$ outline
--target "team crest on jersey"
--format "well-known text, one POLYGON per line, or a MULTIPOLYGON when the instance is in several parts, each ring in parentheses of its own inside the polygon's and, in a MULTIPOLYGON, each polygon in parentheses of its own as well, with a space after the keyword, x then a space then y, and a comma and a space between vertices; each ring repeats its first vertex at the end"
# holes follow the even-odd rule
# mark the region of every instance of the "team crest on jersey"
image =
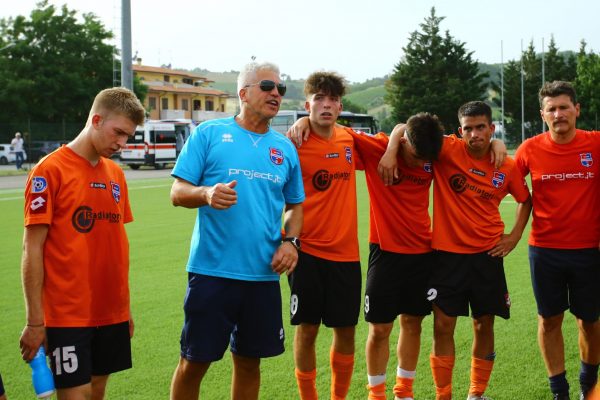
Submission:
POLYGON ((347 162, 351 164, 352 162, 352 152, 351 147, 345 146, 344 145, 345 155, 347 162))
POLYGON ((593 164, 593 160, 591 151, 587 153, 581 153, 580 155, 580 159, 582 166, 587 167, 591 167, 593 164))
POLYGON ((47 187, 47 182, 45 178, 43 177, 37 176, 32 178, 31 191, 33 193, 41 193, 45 191, 47 187))
POLYGON ((431 173, 432 171, 432 163, 430 162, 425 162, 423 166, 424 171, 428 173, 431 173))
POLYGON ((492 183, 495 188, 501 188, 503 185, 505 181, 505 173, 503 173, 498 171, 494 171, 492 179, 492 183))
POLYGON ((283 163, 284 157, 283 153, 280 149, 274 148, 269 148, 270 152, 270 160, 276 165, 280 165, 283 163))
POLYGON ((120 189, 120 185, 117 183, 111 181, 110 183, 111 187, 112 194, 117 204, 120 202, 121 196, 120 189))

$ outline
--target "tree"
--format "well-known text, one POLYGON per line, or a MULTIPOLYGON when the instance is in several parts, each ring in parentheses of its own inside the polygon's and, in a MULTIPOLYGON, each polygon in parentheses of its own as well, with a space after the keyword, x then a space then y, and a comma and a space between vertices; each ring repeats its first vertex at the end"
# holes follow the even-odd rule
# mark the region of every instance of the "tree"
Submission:
POLYGON ((366 114, 368 110, 364 107, 358 104, 353 102, 347 97, 342 97, 343 111, 347 111, 355 113, 361 113, 366 114))
POLYGON ((83 21, 78 21, 77 12, 64 6, 58 9, 46 0, 39 2, 28 18, 21 16, 0 20, 0 43, 12 45, 0 53, 0 120, 4 121, 17 119, 48 122, 73 121, 85 121, 87 113, 95 95, 102 89, 112 86, 112 62, 115 48, 105 42, 113 36, 93 14, 82 14, 83 21))
POLYGON ((584 129, 591 129, 598 130, 600 126, 599 124, 600 110, 600 55, 593 52, 586 54, 586 42, 582 40, 580 51, 577 58, 577 78, 574 80, 579 102, 581 106, 581 112, 577 122, 578 127, 584 129))
POLYGON ((444 37, 440 33, 440 24, 444 18, 436 16, 434 7, 430 14, 420 26, 422 30, 411 33, 408 45, 403 50, 405 54, 402 60, 396 65, 393 73, 386 83, 387 94, 386 101, 392 108, 392 117, 396 122, 405 121, 412 115, 418 112, 426 111, 437 115, 448 131, 454 131, 457 126, 457 109, 467 101, 484 99, 486 88, 483 82, 485 75, 479 72, 478 65, 472 58, 472 52, 467 52, 465 44, 456 40, 446 31, 444 37))

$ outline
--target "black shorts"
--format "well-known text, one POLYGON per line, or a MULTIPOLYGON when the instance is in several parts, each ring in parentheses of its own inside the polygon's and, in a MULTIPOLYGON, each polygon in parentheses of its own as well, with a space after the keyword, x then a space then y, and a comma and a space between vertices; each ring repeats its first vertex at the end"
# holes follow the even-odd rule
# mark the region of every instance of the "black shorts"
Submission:
POLYGON ((430 288, 428 292, 428 298, 446 314, 453 317, 469 315, 469 304, 473 318, 477 318, 484 315, 496 315, 508 320, 510 316, 510 301, 503 266, 503 258, 490 256, 485 252, 470 254, 463 254, 441 251, 437 251, 437 261, 433 268, 430 288))
POLYGON ((4 388, 1 373, 0 375, 0 395, 1 397, 4 393, 5 395, 5 390, 4 388))
POLYGON ((288 278, 291 291, 290 305, 291 325, 298 325, 302 323, 315 324, 322 323, 329 327, 344 327, 355 326, 358 322, 358 317, 360 313, 361 287, 361 271, 360 262, 344 262, 332 261, 313 256, 299 251, 299 258, 297 267, 288 278))
POLYGON ((181 336, 181 357, 194 362, 210 362, 220 360, 229 346, 232 353, 251 358, 259 358, 275 356, 284 353, 284 334, 279 281, 247 281, 188 273, 188 287, 184 303, 185 320, 181 336))
POLYGON ((596 322, 600 316, 600 297, 597 292, 600 287, 600 253, 597 248, 587 249, 555 249, 530 246, 529 251, 530 269, 533 289, 537 304, 538 314, 544 317, 551 317, 562 313, 568 309, 579 319, 588 322, 596 322))
POLYGON ((392 323, 401 313, 416 316, 424 316, 431 313, 431 304, 427 299, 427 292, 433 263, 435 259, 433 252, 421 254, 401 254, 382 250, 378 244, 370 244, 369 263, 366 282, 366 288, 364 305, 365 321, 373 323, 392 323))
POLYGON ((47 354, 49 355, 56 388, 69 388, 91 383, 91 376, 101 376, 128 369, 132 367, 131 350, 129 331, 129 321, 116 324, 96 327, 67 328, 47 327, 46 331, 48 343, 48 349, 47 354))

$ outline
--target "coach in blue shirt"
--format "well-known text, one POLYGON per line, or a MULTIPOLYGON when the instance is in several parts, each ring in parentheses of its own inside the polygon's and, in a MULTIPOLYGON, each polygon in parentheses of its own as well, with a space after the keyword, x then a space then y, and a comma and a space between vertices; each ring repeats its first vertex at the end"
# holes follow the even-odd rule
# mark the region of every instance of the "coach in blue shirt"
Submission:
POLYGON ((260 378, 260 358, 282 354, 284 337, 278 274, 291 272, 296 266, 302 222, 303 183, 297 153, 291 142, 284 136, 269 128, 270 119, 278 112, 286 87, 280 80, 278 67, 269 63, 250 63, 239 73, 238 91, 241 107, 240 115, 233 117, 208 121, 198 126, 185 144, 172 173, 175 179, 171 191, 173 205, 198 209, 187 266, 188 287, 184 303, 185 320, 181 337, 181 357, 172 381, 171 399, 198 399, 200 384, 211 362, 220 360, 229 344, 233 359, 232 398, 258 399, 260 378), (285 238, 281 234, 281 222, 284 209, 285 238))

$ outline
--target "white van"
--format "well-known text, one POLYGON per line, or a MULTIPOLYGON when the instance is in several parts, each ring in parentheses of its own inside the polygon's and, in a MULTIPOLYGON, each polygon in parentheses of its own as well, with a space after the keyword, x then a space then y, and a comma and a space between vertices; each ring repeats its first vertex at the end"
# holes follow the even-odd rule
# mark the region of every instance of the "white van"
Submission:
MULTIPOLYGON (((0 165, 6 165, 9 163, 14 163, 16 160, 16 156, 12 146, 9 144, 0 144, 0 165)), ((24 161, 28 160, 27 159, 27 155, 25 151, 23 149, 24 161)))

